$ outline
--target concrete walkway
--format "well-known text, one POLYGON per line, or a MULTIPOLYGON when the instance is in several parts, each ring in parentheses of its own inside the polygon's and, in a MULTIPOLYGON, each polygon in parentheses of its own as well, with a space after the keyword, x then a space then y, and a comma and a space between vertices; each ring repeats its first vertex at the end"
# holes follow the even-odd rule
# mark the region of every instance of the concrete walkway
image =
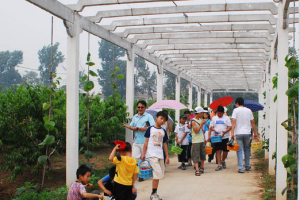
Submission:
MULTIPOLYGON (((228 168, 218 172, 214 171, 217 166, 214 159, 211 163, 205 162, 205 173, 198 177, 194 176, 194 167, 187 167, 186 171, 178 169, 179 164, 177 161, 177 157, 172 157, 170 166, 167 167, 165 177, 159 184, 158 193, 163 200, 194 200, 198 199, 213 200, 255 200, 262 199, 261 196, 263 189, 259 186, 260 182, 260 175, 261 173, 254 170, 254 165, 255 159, 251 159, 252 170, 243 174, 238 173, 237 160, 235 152, 230 152, 226 163, 228 168)), ((136 186, 138 190, 138 195, 137 200, 149 200, 150 194, 152 190, 152 179, 148 179, 143 182, 137 182, 136 186)))

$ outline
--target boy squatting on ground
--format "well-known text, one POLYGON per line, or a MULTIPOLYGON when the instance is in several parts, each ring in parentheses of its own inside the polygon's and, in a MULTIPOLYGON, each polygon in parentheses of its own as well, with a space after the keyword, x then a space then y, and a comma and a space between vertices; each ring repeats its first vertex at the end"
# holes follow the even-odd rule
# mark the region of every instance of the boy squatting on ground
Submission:
MULTIPOLYGON (((104 177, 100 180, 98 181, 98 185, 104 192, 104 196, 108 196, 112 198, 110 199, 112 200, 116 199, 114 197, 113 191, 114 192, 113 184, 113 180, 115 176, 116 168, 116 166, 110 167, 109 174, 104 177)), ((132 200, 135 200, 137 196, 137 190, 135 189, 135 194, 133 194, 132 200)), ((134 192, 134 190, 131 191, 134 192)), ((135 186, 133 187, 135 188, 135 186)))
POLYGON ((115 156, 117 149, 118 151, 121 147, 120 145, 116 145, 109 157, 109 160, 116 165, 116 173, 114 177, 114 192, 115 200, 130 200, 134 199, 134 195, 136 191, 134 187, 135 180, 137 179, 137 174, 139 171, 135 158, 131 158, 130 156, 131 152, 131 146, 127 141, 126 143, 126 147, 121 151, 120 152, 120 156, 115 156))
POLYGON ((101 195, 88 193, 86 192, 86 188, 90 188, 93 186, 85 186, 81 183, 87 184, 89 181, 91 175, 91 171, 87 166, 83 165, 82 165, 76 170, 77 181, 72 183, 68 192, 68 196, 67 199, 70 200, 81 200, 84 198, 98 198, 103 199, 103 196, 101 195))
POLYGON ((166 131, 162 128, 160 127, 168 120, 168 116, 165 112, 161 111, 157 113, 156 117, 156 121, 154 126, 149 126, 145 134, 146 140, 145 142, 141 159, 144 160, 147 158, 151 165, 153 170, 152 193, 150 197, 151 200, 161 200, 161 198, 157 195, 157 191, 159 183, 159 179, 162 179, 164 176, 164 172, 165 168, 164 161, 163 148, 166 155, 166 164, 169 164, 169 158, 167 144, 167 139, 168 139, 166 131))

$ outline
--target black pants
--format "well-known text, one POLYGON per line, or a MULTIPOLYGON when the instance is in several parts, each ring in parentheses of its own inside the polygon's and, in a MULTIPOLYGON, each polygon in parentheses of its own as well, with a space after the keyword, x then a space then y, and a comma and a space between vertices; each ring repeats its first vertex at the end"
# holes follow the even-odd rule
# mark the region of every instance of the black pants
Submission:
POLYGON ((132 186, 128 186, 124 185, 114 182, 114 190, 115 200, 133 200, 137 197, 133 194, 132 193, 132 186))
MULTIPOLYGON (((166 155, 163 147, 164 162, 165 165, 166 162, 166 155)), ((168 147, 169 142, 168 144, 168 139, 166 143, 168 147)))
POLYGON ((187 150, 187 155, 186 153, 187 159, 189 159, 191 158, 191 155, 192 143, 189 143, 187 150))
POLYGON ((179 155, 178 156, 178 162, 188 162, 188 160, 186 156, 187 150, 189 146, 190 145, 182 145, 179 147, 183 149, 183 150, 181 154, 179 155))
POLYGON ((211 147, 214 148, 212 150, 212 154, 209 155, 209 159, 212 160, 214 159, 214 155, 216 151, 215 148, 215 143, 211 143, 211 147))

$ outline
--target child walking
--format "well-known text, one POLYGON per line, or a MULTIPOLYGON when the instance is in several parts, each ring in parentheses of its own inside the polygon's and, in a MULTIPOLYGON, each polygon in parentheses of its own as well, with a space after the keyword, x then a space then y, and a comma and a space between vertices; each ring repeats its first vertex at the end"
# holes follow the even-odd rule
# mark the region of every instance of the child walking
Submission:
POLYGON ((149 126, 145 134, 146 140, 145 142, 141 159, 145 160, 146 157, 151 164, 153 171, 152 192, 150 198, 152 200, 161 200, 157 193, 158 186, 159 184, 159 180, 163 178, 164 177, 164 173, 165 167, 164 163, 163 148, 166 155, 166 164, 169 164, 169 158, 167 144, 167 139, 168 139, 166 131, 162 128, 160 127, 168 120, 168 116, 165 112, 161 111, 157 113, 156 117, 156 121, 154 126, 149 126))
POLYGON ((127 143, 121 142, 121 144, 117 144, 111 153, 109 157, 109 160, 116 165, 116 173, 114 177, 114 191, 113 193, 115 197, 115 200, 130 200, 135 199, 135 195, 131 195, 136 193, 136 191, 134 187, 135 180, 137 179, 137 174, 139 171, 135 158, 130 157, 131 151, 131 147, 130 143, 126 142, 127 143), (120 153, 120 156, 115 156, 117 149, 120 153))
POLYGON ((177 124, 174 132, 175 132, 176 141, 177 145, 180 145, 183 150, 181 154, 179 155, 178 156, 178 162, 179 162, 183 163, 177 168, 179 169, 186 170, 186 167, 185 162, 187 162, 188 161, 186 157, 187 150, 189 146, 189 142, 187 137, 189 133, 189 128, 188 130, 186 122, 187 116, 184 114, 183 113, 180 117, 180 123, 177 124))
POLYGON ((85 165, 81 165, 76 171, 77 181, 72 183, 69 189, 67 199, 70 200, 81 200, 84 198, 98 198, 103 199, 103 196, 101 195, 88 193, 86 192, 86 188, 88 189, 92 187, 93 186, 86 185, 86 186, 82 184, 88 184, 91 174, 91 169, 89 168, 85 165))
POLYGON ((200 176, 200 174, 204 173, 204 162, 206 159, 205 139, 204 137, 203 130, 202 128, 205 123, 203 119, 203 113, 208 111, 205 110, 201 107, 196 107, 195 110, 195 118, 193 118, 191 123, 192 125, 192 140, 193 144, 192 149, 192 159, 194 163, 195 167, 195 176, 200 176), (201 162, 201 167, 199 170, 199 162, 201 162))
POLYGON ((191 151, 192 147, 192 143, 191 128, 191 112, 188 110, 187 109, 184 113, 187 117, 186 123, 187 125, 188 130, 189 128, 189 132, 187 136, 189 143, 189 144, 186 155, 188 160, 188 162, 187 166, 192 166, 191 151))

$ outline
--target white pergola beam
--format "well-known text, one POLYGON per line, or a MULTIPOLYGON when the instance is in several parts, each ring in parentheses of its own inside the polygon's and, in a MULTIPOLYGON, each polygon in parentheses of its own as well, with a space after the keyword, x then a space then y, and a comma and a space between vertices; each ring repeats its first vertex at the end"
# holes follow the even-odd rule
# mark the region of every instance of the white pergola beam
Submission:
MULTIPOLYGON (((236 15, 232 15, 226 14, 224 15, 199 16, 179 17, 174 17, 152 18, 144 18, 124 20, 114 20, 111 24, 107 25, 101 25, 105 28, 111 31, 114 31, 117 27, 136 26, 154 25, 165 24, 163 25, 172 24, 179 24, 202 23, 211 23, 234 22, 262 22, 266 21, 270 23, 271 25, 275 25, 277 21, 277 19, 271 14, 252 14, 236 15)), ((293 23, 293 21, 289 19, 289 23, 293 23)), ((295 19, 296 22, 298 22, 298 19, 295 19)))
MULTIPOLYGON (((216 31, 224 31, 222 32, 229 31, 267 31, 271 34, 275 34, 275 29, 272 25, 268 23, 254 24, 226 24, 210 25, 206 25, 205 23, 200 25, 198 24, 192 24, 189 26, 185 25, 179 26, 174 26, 168 25, 170 26, 162 26, 164 25, 152 27, 146 26, 142 28, 136 26, 132 27, 126 27, 123 31, 119 32, 113 32, 116 34, 122 37, 128 37, 128 35, 133 34, 155 33, 170 34, 178 32, 192 32, 199 33, 209 31, 213 32, 216 31)), ((294 29, 290 28, 291 33, 294 29)), ((244 32, 242 33, 246 33, 248 32, 244 32)))
POLYGON ((239 11, 254 11, 252 10, 261 11, 270 11, 274 15, 276 15, 278 11, 277 7, 274 3, 270 2, 271 3, 250 3, 246 4, 242 3, 236 3, 210 4, 198 5, 176 6, 157 7, 143 8, 136 8, 126 9, 114 10, 100 11, 94 16, 89 17, 90 21, 99 22, 102 18, 113 17, 131 16, 152 15, 165 14, 186 13, 209 12, 219 12, 224 11, 222 12, 239 11))

